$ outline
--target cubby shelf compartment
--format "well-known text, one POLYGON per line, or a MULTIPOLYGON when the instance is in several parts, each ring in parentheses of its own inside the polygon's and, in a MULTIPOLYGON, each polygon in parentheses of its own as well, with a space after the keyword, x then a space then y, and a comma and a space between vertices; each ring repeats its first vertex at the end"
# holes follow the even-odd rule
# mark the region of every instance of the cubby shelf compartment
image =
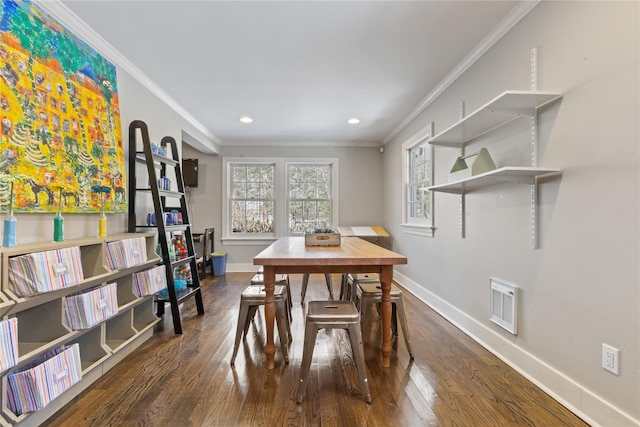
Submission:
POLYGON ((78 334, 65 326, 63 322, 63 316, 62 301, 57 299, 20 312, 15 316, 18 321, 18 333, 19 365, 47 351, 64 344, 78 334))
POLYGON ((510 91, 504 92, 455 124, 429 139, 429 144, 436 145, 461 148, 467 142, 522 116, 534 117, 538 108, 561 97, 559 93, 528 91, 510 91))
POLYGON ((85 332, 72 339, 68 344, 71 345, 75 343, 79 344, 80 351, 81 367, 83 375, 85 375, 93 369, 97 367, 109 357, 110 353, 105 345, 102 344, 102 325, 96 325, 95 327, 82 331, 85 332))
POLYGON ((1 407, 0 427, 4 425, 40 425, 61 408, 136 348, 153 336, 153 326, 160 320, 153 312, 154 302, 152 297, 137 297, 132 290, 132 278, 135 273, 158 265, 162 260, 155 252, 157 233, 125 233, 104 238, 71 239, 63 242, 46 242, 20 245, 15 247, 0 249, 1 273, 0 311, 2 319, 16 318, 18 322, 18 360, 16 365, 3 372, 0 391, 1 407), (16 416, 7 408, 7 374, 28 364, 41 355, 57 347, 79 343, 82 379, 40 411, 16 416), (11 257, 75 246, 79 246, 84 279, 75 285, 53 291, 20 298, 11 291, 8 279, 8 264, 11 257), (73 331, 65 324, 63 302, 64 297, 93 287, 116 282, 118 291, 118 314, 88 329, 73 331), (109 269, 106 261, 107 243, 137 237, 144 237, 148 257, 138 265, 118 270, 109 269))
POLYGON ((161 319, 154 314, 154 302, 152 297, 148 297, 133 308, 133 325, 135 330, 140 334, 148 330, 161 320, 161 319))
POLYGON ((129 341, 135 337, 136 332, 133 328, 132 315, 132 310, 126 310, 109 319, 105 322, 106 326, 105 331, 105 342, 107 346, 111 351, 116 352, 125 346, 129 341))
POLYGON ((464 179, 444 184, 428 187, 428 191, 441 192, 455 194, 461 194, 470 192, 488 186, 506 183, 532 185, 536 183, 536 178, 539 177, 555 175, 562 172, 558 169, 553 169, 529 167, 504 167, 464 179))

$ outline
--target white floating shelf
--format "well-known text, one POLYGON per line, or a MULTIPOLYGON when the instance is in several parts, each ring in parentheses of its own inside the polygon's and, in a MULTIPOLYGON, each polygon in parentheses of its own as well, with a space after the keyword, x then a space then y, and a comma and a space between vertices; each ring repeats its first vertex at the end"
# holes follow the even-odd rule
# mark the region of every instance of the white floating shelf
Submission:
POLYGON ((461 194, 485 187, 498 184, 507 183, 524 184, 531 185, 535 183, 535 178, 546 175, 553 175, 561 173, 561 169, 554 169, 531 167, 503 167, 488 172, 453 182, 428 187, 429 191, 450 193, 453 194, 461 194))
POLYGON ((429 139, 429 144, 452 147, 461 147, 467 142, 487 132, 497 128, 521 116, 535 116, 536 109, 561 97, 559 93, 521 91, 506 91, 463 119, 442 132, 429 139))

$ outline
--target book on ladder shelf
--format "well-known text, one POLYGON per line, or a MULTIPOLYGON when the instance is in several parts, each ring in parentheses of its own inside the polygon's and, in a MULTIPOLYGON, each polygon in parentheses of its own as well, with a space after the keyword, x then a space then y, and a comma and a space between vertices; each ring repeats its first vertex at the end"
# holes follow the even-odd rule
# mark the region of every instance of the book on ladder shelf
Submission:
POLYGON ((147 125, 141 120, 132 121, 129 127, 129 202, 128 228, 130 232, 153 230, 158 233, 158 245, 166 276, 167 289, 155 295, 157 316, 164 315, 165 304, 170 304, 175 334, 182 334, 182 328, 179 305, 187 299, 194 298, 198 314, 204 314, 204 309, 194 247, 192 231, 187 206, 183 177, 175 138, 168 136, 163 137, 159 145, 152 143, 150 139, 147 125), (153 212, 137 212, 136 208, 149 206, 149 200, 153 203, 153 212), (179 207, 166 205, 168 200, 179 201, 179 207))

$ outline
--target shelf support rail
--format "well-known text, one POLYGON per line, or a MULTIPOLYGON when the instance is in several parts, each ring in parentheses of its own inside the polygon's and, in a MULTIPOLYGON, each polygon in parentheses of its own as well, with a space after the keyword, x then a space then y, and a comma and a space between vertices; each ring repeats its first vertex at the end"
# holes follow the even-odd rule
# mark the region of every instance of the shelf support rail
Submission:
MULTIPOLYGON (((465 211, 465 192, 463 188, 460 195, 460 209, 459 207, 460 215, 460 233, 462 238, 465 238, 466 234, 465 211)), ((465 102, 461 100, 460 107, 460 120, 463 120, 465 117, 465 102)), ((460 156, 465 156, 465 144, 461 144, 460 156)))
MULTIPOLYGON (((537 197, 537 177, 534 177, 533 183, 530 187, 530 236, 532 249, 538 249, 538 230, 537 197)), ((538 142, 537 109, 534 109, 534 113, 530 119, 530 161, 532 167, 537 167, 538 154, 537 150, 538 142)), ((530 79, 531 91, 537 91, 537 48, 533 47, 530 52, 530 79)))

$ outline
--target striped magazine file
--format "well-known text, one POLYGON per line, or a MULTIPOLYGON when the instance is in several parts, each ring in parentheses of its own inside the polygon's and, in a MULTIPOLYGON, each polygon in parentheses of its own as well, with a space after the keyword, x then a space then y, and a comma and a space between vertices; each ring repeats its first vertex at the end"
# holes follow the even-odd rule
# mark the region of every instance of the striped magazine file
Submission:
POLYGON ((7 380, 8 387, 7 394, 7 402, 9 409, 17 415, 42 409, 61 394, 82 379, 79 345, 77 343, 70 346, 56 349, 42 356, 26 366, 8 375, 7 380))
POLYGON ((136 237, 138 238, 126 239, 107 243, 107 263, 112 270, 120 270, 144 264, 147 260, 146 241, 144 237, 136 237))
POLYGON ((134 274, 134 293, 139 297, 141 297, 154 294, 161 291, 167 287, 165 268, 164 266, 158 266, 153 268, 139 272, 134 274))
POLYGON ((70 295, 65 297, 63 301, 66 323, 73 330, 87 329, 113 316, 118 313, 117 288, 117 283, 111 283, 106 285, 86 290, 80 293, 70 295))
POLYGON ((80 250, 78 246, 43 252, 37 252, 9 258, 8 267, 8 275, 10 288, 19 296, 24 297, 53 291, 75 285, 83 281, 84 277, 80 250))
POLYGON ((11 318, 0 322, 0 372, 10 368, 17 364, 18 356, 18 323, 17 318, 11 318))

